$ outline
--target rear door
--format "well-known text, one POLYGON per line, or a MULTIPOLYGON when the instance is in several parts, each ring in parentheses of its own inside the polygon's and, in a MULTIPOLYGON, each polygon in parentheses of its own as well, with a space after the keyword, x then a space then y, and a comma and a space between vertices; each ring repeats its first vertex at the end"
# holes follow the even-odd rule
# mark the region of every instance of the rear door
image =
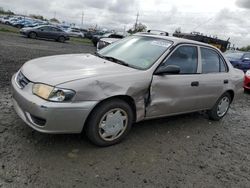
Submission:
POLYGON ((38 37, 45 38, 49 38, 51 32, 50 27, 46 26, 42 27, 36 30, 39 30, 37 31, 38 37))
POLYGON ((228 68, 223 57, 215 50, 211 48, 204 47, 200 47, 201 60, 202 68, 202 72, 201 76, 199 80, 200 80, 201 95, 203 95, 204 99, 203 103, 205 108, 210 109, 211 109, 218 99, 227 89, 230 84, 230 78, 228 72, 228 68))
POLYGON ((149 118, 163 116, 178 114, 199 110, 203 108, 202 101, 203 103, 204 96, 201 95, 200 79, 201 79, 200 71, 201 69, 198 56, 199 48, 195 45, 189 45, 185 44, 180 46, 165 60, 163 62, 160 66, 176 65, 180 67, 181 73, 174 75, 153 75, 152 83, 150 90, 150 102, 147 108, 146 113, 146 118, 149 118))

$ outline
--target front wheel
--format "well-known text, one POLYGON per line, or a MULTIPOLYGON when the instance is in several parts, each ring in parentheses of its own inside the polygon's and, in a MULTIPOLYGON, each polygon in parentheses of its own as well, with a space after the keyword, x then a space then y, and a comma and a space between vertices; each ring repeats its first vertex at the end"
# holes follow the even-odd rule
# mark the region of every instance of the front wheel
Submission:
POLYGON ((89 118, 86 127, 86 133, 89 139, 95 144, 99 146, 109 146, 120 142, 128 133, 131 128, 133 121, 133 112, 129 104, 119 99, 114 99, 116 100, 111 100, 103 103, 99 105, 96 109, 94 109, 89 118))
POLYGON ((231 97, 229 93, 226 93, 222 95, 218 100, 212 109, 208 111, 208 115, 211 120, 219 121, 221 119, 226 115, 229 109, 231 102, 231 97))
POLYGON ((66 37, 61 36, 58 38, 58 41, 63 43, 63 41, 64 43, 66 39, 64 38, 66 37))
POLYGON ((30 32, 28 35, 28 37, 32 39, 36 39, 37 38, 37 34, 34 32, 30 32))

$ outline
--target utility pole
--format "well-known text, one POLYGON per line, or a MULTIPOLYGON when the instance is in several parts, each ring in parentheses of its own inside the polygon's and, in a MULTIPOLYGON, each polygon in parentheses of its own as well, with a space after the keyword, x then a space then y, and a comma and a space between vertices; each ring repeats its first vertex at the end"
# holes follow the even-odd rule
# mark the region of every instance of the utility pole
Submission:
POLYGON ((126 32, 126 25, 124 25, 123 35, 125 36, 126 32))
POLYGON ((135 25, 135 31, 137 28, 139 16, 139 12, 137 12, 135 25))
POLYGON ((56 10, 54 13, 54 20, 56 17, 56 10))
POLYGON ((84 12, 82 10, 81 23, 81 27, 83 30, 83 24, 84 12))

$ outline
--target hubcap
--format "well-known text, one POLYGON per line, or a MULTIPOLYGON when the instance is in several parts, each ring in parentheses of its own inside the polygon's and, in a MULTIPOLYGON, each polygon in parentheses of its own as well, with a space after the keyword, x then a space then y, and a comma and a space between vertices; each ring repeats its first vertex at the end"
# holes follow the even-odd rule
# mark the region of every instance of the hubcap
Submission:
POLYGON ((106 141, 112 141, 118 138, 123 134, 127 127, 128 121, 128 117, 127 113, 123 110, 119 108, 114 108, 116 109, 113 109, 104 114, 100 121, 99 126, 99 134, 102 139, 106 141))
POLYGON ((217 111, 217 115, 220 117, 224 116, 229 108, 230 104, 230 101, 228 97, 223 97, 219 103, 218 106, 217 111))

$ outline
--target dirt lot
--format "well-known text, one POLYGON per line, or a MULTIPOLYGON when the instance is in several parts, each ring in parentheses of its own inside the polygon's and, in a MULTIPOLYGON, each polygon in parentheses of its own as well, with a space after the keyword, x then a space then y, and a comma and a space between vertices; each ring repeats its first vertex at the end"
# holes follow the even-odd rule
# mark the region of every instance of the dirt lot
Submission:
POLYGON ((93 145, 82 135, 50 135, 38 133, 27 126, 15 113, 12 108, 10 90, 10 79, 12 74, 19 69, 22 64, 30 59, 48 55, 85 52, 94 52, 94 47, 81 44, 63 43, 40 40, 33 40, 24 38, 17 35, 0 32, 0 187, 43 187, 153 187, 250 187, 250 95, 242 94, 241 98, 234 103, 227 116, 221 122, 210 122, 205 114, 197 113, 145 122, 134 125, 130 134, 126 140, 120 144, 105 148, 99 148, 93 145))

